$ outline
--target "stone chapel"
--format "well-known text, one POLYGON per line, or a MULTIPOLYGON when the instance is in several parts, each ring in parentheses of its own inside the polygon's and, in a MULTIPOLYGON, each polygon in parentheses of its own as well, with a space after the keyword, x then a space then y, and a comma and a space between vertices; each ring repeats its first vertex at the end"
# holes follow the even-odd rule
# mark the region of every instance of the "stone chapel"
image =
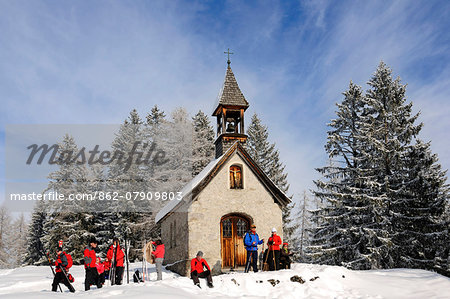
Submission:
POLYGON ((216 157, 189 183, 182 190, 182 200, 174 200, 167 203, 156 216, 155 221, 161 225, 161 237, 166 249, 164 262, 168 269, 186 276, 190 274, 190 261, 200 250, 204 252, 204 257, 211 267, 213 274, 225 272, 245 266, 246 252, 242 239, 252 223, 256 225, 258 235, 266 241, 270 236, 272 227, 275 227, 282 238, 282 208, 291 202, 289 198, 274 184, 249 155, 245 149, 246 137, 244 129, 244 114, 249 105, 238 85, 228 59, 228 65, 224 82, 218 98, 218 103, 212 115, 217 118, 217 134, 215 143, 216 157))

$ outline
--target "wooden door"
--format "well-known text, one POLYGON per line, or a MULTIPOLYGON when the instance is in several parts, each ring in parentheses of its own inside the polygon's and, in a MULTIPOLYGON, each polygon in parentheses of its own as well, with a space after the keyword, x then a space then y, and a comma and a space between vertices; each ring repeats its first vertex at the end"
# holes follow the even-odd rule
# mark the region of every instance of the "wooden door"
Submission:
POLYGON ((221 223, 221 234, 222 256, 222 267, 225 268, 229 267, 234 268, 241 266, 245 266, 246 258, 246 252, 243 240, 243 238, 248 230, 249 226, 249 222, 246 218, 239 216, 232 215, 234 216, 227 216, 222 218, 221 223))

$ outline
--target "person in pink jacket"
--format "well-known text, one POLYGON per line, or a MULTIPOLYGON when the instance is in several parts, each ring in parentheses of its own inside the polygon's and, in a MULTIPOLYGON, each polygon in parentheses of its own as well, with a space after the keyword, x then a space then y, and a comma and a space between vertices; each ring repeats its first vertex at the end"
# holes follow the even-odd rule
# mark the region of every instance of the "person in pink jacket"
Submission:
POLYGON ((96 259, 96 264, 95 264, 98 274, 98 284, 102 284, 103 285, 105 281, 105 275, 104 270, 105 272, 105 267, 104 262, 103 264, 98 256, 96 259))
POLYGON ((156 268, 157 276, 157 280, 162 280, 162 265, 164 258, 165 251, 165 247, 161 240, 158 240, 154 242, 151 243, 156 246, 156 249, 151 253, 152 255, 155 259, 156 268))

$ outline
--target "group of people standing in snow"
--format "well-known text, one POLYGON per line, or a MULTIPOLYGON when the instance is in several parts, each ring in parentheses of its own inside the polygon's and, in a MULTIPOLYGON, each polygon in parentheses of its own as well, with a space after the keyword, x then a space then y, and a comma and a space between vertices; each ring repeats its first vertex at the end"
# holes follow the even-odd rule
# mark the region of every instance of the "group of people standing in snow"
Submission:
MULTIPOLYGON (((88 244, 84 251, 85 284, 85 291, 88 291, 93 284, 101 289, 107 279, 111 280, 111 285, 121 285, 123 279, 125 254, 121 246, 118 238, 114 238, 112 243, 107 250, 106 257, 104 261, 97 255, 96 250, 98 242, 94 237, 90 239, 88 244)), ((55 267, 55 274, 51 290, 56 292, 59 283, 63 283, 72 293, 76 291, 70 283, 74 281, 72 276, 67 272, 72 265, 70 254, 66 254, 59 245, 56 250, 57 258, 54 263, 55 267)), ((160 239, 155 242, 152 242, 156 249, 150 253, 155 259, 157 274, 157 280, 162 280, 162 265, 165 249, 160 239)))
MULTIPOLYGON (((111 285, 121 285, 123 280, 125 255, 118 238, 114 238, 106 253, 106 258, 103 262, 97 255, 96 250, 98 243, 95 238, 91 238, 88 245, 84 251, 85 285, 85 291, 88 291, 93 284, 100 289, 104 284, 107 278, 111 281, 111 285)), ((291 253, 288 248, 288 243, 282 243, 281 237, 277 233, 276 228, 272 228, 272 233, 267 242, 268 248, 264 251, 262 260, 264 266, 263 270, 267 270, 271 271, 283 269, 290 269, 292 251, 291 253)), ((258 245, 264 244, 264 239, 259 239, 259 235, 256 232, 256 226, 252 224, 249 231, 245 235, 243 240, 247 253, 245 272, 247 274, 252 266, 254 272, 258 272, 258 245)), ((69 282, 68 274, 68 270, 72 264, 70 256, 63 252, 61 247, 58 246, 57 251, 58 259, 55 261, 56 271, 52 287, 52 291, 56 291, 59 283, 62 283, 68 287, 71 292, 75 291, 73 287, 69 282), (67 256, 70 260, 69 264, 67 256), (65 273, 61 271, 65 269, 65 273)), ((191 278, 196 286, 200 287, 199 277, 207 279, 207 286, 212 288, 213 284, 210 267, 207 262, 203 257, 203 251, 198 251, 196 257, 191 260, 191 278)), ((162 267, 165 251, 165 247, 161 240, 157 240, 151 244, 157 247, 150 253, 154 259, 157 273, 157 280, 162 280, 162 267)))
MULTIPOLYGON (((263 268, 263 270, 273 271, 283 269, 290 269, 292 252, 288 248, 288 243, 282 243, 281 237, 277 233, 276 228, 272 228, 272 233, 267 242, 268 248, 264 251, 262 260, 264 264, 268 266, 267 269, 263 268)), ((256 232, 256 226, 252 224, 249 231, 244 235, 244 244, 247 252, 247 256, 245 269, 245 273, 249 272, 251 265, 254 272, 258 272, 258 268, 257 264, 258 258, 258 245, 264 244, 264 239, 259 239, 259 236, 256 232)), ((208 287, 212 288, 213 284, 210 267, 203 257, 203 252, 199 251, 196 256, 196 257, 191 260, 191 278, 196 286, 200 287, 199 278, 206 278, 208 287)))
MULTIPOLYGON (((277 233, 276 228, 272 228, 272 233, 267 242, 268 248, 263 253, 262 259, 264 267, 266 264, 269 269, 263 269, 271 271, 283 269, 290 269, 291 260, 290 256, 294 254, 288 250, 288 243, 282 243, 281 237, 277 233)), ((244 244, 247 251, 247 256, 245 270, 246 274, 250 270, 250 266, 252 266, 254 272, 258 272, 257 262, 258 260, 258 245, 264 244, 264 239, 259 240, 259 236, 256 232, 256 227, 253 223, 250 227, 250 231, 245 234, 244 239, 244 244)))
POLYGON ((125 255, 118 239, 114 237, 113 243, 110 245, 106 254, 106 258, 103 262, 96 254, 97 242, 96 238, 91 238, 88 245, 84 251, 85 284, 85 291, 89 290, 91 285, 95 285, 100 289, 103 285, 107 276, 110 280, 112 284, 122 285, 124 269, 124 261, 125 255))

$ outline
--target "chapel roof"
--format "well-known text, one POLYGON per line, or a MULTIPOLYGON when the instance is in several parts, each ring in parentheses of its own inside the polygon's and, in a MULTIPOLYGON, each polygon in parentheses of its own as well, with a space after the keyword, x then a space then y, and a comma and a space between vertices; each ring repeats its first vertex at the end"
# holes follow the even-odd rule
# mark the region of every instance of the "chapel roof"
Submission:
POLYGON ((182 189, 181 194, 182 200, 173 200, 167 203, 157 214, 155 218, 156 223, 160 221, 170 214, 171 212, 175 210, 180 203, 187 200, 195 200, 196 196, 204 189, 220 170, 225 163, 235 152, 239 155, 256 176, 266 189, 272 196, 275 202, 283 206, 285 206, 291 202, 284 192, 279 189, 275 184, 262 170, 250 156, 240 142, 236 141, 223 155, 212 161, 182 189))

